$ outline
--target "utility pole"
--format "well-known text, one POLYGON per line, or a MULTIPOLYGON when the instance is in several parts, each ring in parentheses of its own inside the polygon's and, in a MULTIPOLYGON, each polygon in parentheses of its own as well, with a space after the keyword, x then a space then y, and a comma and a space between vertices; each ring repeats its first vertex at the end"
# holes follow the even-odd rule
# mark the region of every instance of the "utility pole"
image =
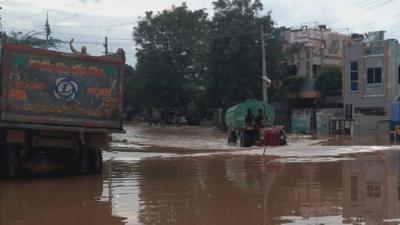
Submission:
MULTIPOLYGON (((2 20, 1 22, 2 18, 0 15, 0 32, 4 31, 3 30, 2 23, 2 20)), ((3 7, 0 7, 0 11, 2 8, 3 7)))
POLYGON ((46 49, 48 49, 48 46, 49 42, 48 44, 49 40, 49 37, 51 33, 51 31, 48 18, 48 13, 47 11, 46 20, 45 26, 46 38, 46 49))
POLYGON ((106 35, 105 39, 105 43, 103 45, 105 49, 105 55, 108 55, 108 38, 106 35))
POLYGON ((261 40, 262 58, 262 71, 263 89, 263 100, 265 104, 268 104, 268 84, 268 79, 266 69, 266 59, 265 46, 265 42, 264 37, 265 39, 264 28, 262 24, 261 26, 261 40))

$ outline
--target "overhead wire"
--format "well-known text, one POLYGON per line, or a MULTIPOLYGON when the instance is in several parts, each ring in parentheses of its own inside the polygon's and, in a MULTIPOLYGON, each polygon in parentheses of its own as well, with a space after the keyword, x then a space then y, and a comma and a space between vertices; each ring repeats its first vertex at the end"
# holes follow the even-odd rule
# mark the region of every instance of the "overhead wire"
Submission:
POLYGON ((43 11, 43 12, 32 14, 18 17, 7 19, 3 19, 2 22, 8 22, 12 21, 19 20, 32 17, 45 14, 46 12, 47 14, 47 11, 43 11))

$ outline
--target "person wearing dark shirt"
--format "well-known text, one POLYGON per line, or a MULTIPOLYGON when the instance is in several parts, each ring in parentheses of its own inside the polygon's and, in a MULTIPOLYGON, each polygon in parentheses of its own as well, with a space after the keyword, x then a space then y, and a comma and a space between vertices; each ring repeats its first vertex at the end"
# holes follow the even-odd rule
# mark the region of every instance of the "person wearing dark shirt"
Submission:
POLYGON ((245 121, 246 125, 253 125, 254 121, 254 116, 251 109, 249 109, 251 108, 247 109, 247 113, 245 117, 245 121))
POLYGON ((264 128, 266 124, 265 122, 265 118, 266 120, 265 114, 262 109, 259 109, 258 112, 258 114, 255 119, 255 123, 258 128, 264 128))
POLYGON ((248 110, 247 108, 247 113, 245 117, 245 127, 243 127, 243 132, 241 136, 241 143, 243 143, 242 146, 247 147, 249 147, 253 145, 254 143, 254 116, 250 108, 248 110))

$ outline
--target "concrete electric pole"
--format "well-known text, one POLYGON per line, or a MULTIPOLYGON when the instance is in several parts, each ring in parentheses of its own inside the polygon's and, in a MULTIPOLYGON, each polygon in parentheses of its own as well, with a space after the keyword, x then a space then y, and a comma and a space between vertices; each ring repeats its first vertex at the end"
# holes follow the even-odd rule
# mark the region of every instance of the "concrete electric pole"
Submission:
POLYGON ((271 81, 270 80, 267 76, 266 66, 266 62, 265 43, 265 39, 264 28, 262 24, 261 26, 261 40, 262 58, 262 72, 263 90, 263 100, 265 104, 268 104, 268 86, 271 81))
POLYGON ((105 53, 104 51, 105 55, 108 55, 108 37, 105 37, 105 43, 103 45, 105 49, 105 53))

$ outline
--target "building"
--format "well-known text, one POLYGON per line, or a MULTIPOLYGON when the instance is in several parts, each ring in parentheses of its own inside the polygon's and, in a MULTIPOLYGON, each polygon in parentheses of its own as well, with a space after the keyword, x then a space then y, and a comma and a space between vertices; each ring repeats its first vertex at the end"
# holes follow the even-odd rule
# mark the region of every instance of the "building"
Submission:
POLYGON ((343 62, 343 88, 342 92, 343 96, 345 116, 347 121, 353 121, 349 124, 352 134, 382 134, 389 131, 389 123, 391 115, 391 108, 392 104, 396 99, 400 90, 400 74, 399 70, 400 60, 400 47, 398 41, 393 39, 385 40, 383 31, 369 33, 364 36, 354 35, 351 40, 344 41, 343 62))
MULTIPOLYGON (((314 87, 315 79, 320 72, 322 67, 327 66, 333 66, 342 67, 343 45, 343 40, 348 39, 348 36, 335 32, 330 29, 327 29, 325 25, 321 25, 316 27, 311 27, 305 26, 298 28, 282 28, 281 36, 284 41, 284 48, 291 56, 288 63, 288 76, 305 76, 307 80, 300 91, 289 93, 286 99, 286 103, 274 106, 276 110, 276 117, 280 119, 279 124, 289 126, 289 130, 295 133, 317 133, 317 112, 316 103, 320 96, 318 92, 314 91, 314 87), (282 118, 287 118, 287 122, 282 118)), ((342 108, 342 103, 341 98, 337 98, 328 103, 329 107, 338 108, 342 108)))
POLYGON ((296 29, 290 28, 291 29, 282 28, 282 37, 285 42, 285 48, 291 52, 292 56, 289 65, 289 75, 305 76, 311 80, 317 76, 323 66, 336 66, 341 67, 342 63, 342 54, 343 44, 342 40, 348 39, 348 36, 335 32, 330 29, 327 29, 325 25, 321 25, 317 27, 312 27, 304 26, 296 29))

